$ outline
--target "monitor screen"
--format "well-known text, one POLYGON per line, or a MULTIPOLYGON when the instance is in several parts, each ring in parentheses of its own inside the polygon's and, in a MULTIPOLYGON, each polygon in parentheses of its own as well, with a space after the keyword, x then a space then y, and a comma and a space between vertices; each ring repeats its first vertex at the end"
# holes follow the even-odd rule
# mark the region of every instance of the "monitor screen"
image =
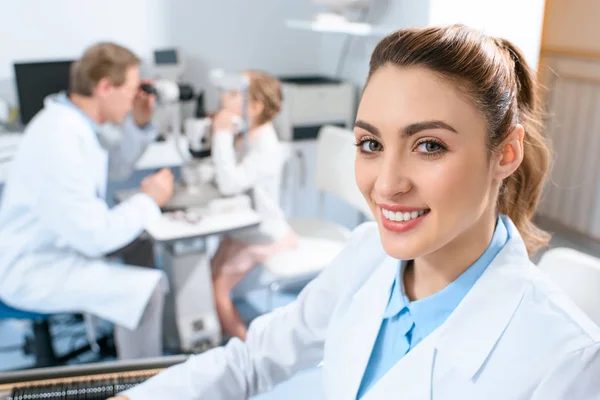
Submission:
POLYGON ((178 63, 177 51, 174 49, 170 49, 168 50, 158 50, 154 52, 154 60, 156 65, 173 65, 178 63))
POLYGON ((23 124, 27 124, 35 115, 39 111, 43 108, 43 102, 45 97, 51 94, 68 90, 71 61, 36 62, 28 63, 15 63, 14 67, 21 120, 23 124))

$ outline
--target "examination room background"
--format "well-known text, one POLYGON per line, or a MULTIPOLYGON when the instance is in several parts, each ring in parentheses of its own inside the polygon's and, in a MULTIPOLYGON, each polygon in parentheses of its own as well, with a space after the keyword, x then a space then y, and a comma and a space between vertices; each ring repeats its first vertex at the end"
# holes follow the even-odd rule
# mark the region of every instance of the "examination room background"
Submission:
MULTIPOLYGON (((209 71, 216 68, 232 71, 247 69, 264 70, 275 76, 316 75, 333 76, 354 85, 357 100, 368 70, 368 58, 379 37, 348 37, 342 34, 332 34, 290 29, 284 23, 287 18, 310 19, 321 8, 306 0, 88 0, 0 0, 0 96, 10 104, 18 103, 13 73, 13 61, 45 61, 77 58, 88 45, 100 41, 114 41, 131 49, 147 63, 155 49, 176 48, 185 60, 184 80, 205 91, 207 108, 214 109, 218 95, 208 82, 209 71)), ((398 28, 462 22, 514 41, 522 48, 530 64, 535 68, 543 59, 543 48, 553 46, 551 42, 542 43, 541 35, 545 0, 485 0, 381 0, 369 13, 368 18, 383 26, 398 28), (501 4, 491 12, 488 7, 501 4), (512 12, 517 7, 520 13, 512 12)), ((333 198, 325 197, 322 215, 301 215, 328 219, 352 228, 364 220, 353 208, 333 198)), ((600 242, 557 228, 551 245, 572 247, 600 257, 600 242)), ((25 325, 0 325, 0 347, 20 343, 25 325)), ((110 183, 107 198, 116 190, 138 186, 144 176, 155 171, 136 171, 132 177, 124 182, 110 183)), ((29 360, 18 352, 9 354, 0 352, 0 370, 16 368, 29 360)), ((0 156, 0 203, 2 199, 3 173, 0 156)), ((282 293, 278 301, 283 304, 294 299, 282 293)), ((566 35, 556 34, 547 37, 557 42, 566 35)), ((193 105, 184 107, 184 113, 191 116, 193 105)), ((305 384, 300 383, 287 390, 292 393, 305 384)), ((293 209, 293 204, 283 204, 286 212, 293 209)), ((305 206, 302 210, 317 210, 316 206, 305 206)), ((303 201, 284 197, 283 202, 303 201)), ((284 392, 272 398, 288 398, 284 392)), ((309 166, 308 173, 314 173, 314 168, 309 166)), ((566 4, 570 0, 555 0, 566 4)))

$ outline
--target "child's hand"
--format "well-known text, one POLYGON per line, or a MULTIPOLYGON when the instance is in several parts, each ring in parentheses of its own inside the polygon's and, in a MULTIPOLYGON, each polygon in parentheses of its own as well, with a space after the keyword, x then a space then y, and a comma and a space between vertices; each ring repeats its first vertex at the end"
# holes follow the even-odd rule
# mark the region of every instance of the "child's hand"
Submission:
POLYGON ((213 132, 233 132, 235 128, 234 123, 234 119, 235 115, 229 111, 225 110, 221 110, 214 116, 212 124, 213 132))

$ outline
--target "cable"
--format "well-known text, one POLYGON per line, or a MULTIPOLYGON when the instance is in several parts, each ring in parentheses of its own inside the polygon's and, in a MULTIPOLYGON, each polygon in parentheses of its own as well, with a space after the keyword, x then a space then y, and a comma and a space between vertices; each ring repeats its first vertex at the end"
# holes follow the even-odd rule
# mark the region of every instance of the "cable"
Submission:
MULTIPOLYGON (((352 40, 356 37, 350 34, 347 34, 341 49, 340 54, 337 65, 335 77, 341 78, 349 53, 352 42, 352 40)), ((359 17, 358 22, 365 23, 370 13, 370 7, 365 7, 361 12, 359 17)))

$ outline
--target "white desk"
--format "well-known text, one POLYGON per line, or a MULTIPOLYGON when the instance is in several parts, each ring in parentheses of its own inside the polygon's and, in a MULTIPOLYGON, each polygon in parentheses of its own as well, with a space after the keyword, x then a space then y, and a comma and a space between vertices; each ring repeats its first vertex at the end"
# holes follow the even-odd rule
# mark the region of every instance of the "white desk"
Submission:
MULTIPOLYGON (((183 199, 173 201, 194 215, 193 219, 183 211, 175 211, 165 212, 147 227, 146 231, 153 241, 156 255, 160 260, 158 264, 167 275, 171 289, 166 297, 165 308, 165 341, 169 348, 195 352, 202 351, 220 344, 221 339, 219 323, 215 308, 212 286, 212 275, 206 240, 209 236, 218 235, 256 226, 260 223, 260 215, 250 207, 251 202, 247 197, 235 202, 227 201, 218 203, 221 195, 210 182, 197 187, 203 196, 188 196, 183 188, 175 194, 183 199)), ((114 198, 119 202, 123 201, 138 192, 136 188, 117 192, 114 198)))
POLYGON ((154 242, 156 254, 161 259, 160 266, 167 276, 171 289, 166 297, 165 308, 165 340, 169 348, 178 349, 187 352, 201 352, 211 347, 221 345, 221 330, 215 308, 211 268, 206 239, 211 236, 259 225, 260 216, 253 209, 241 209, 232 211, 216 214, 198 212, 202 217, 196 222, 174 219, 175 212, 166 212, 147 228, 147 232, 154 242))
POLYGON ((173 213, 165 213, 147 228, 147 233, 151 236, 153 240, 161 242, 168 242, 220 234, 240 229, 256 226, 260 223, 260 216, 253 210, 249 209, 229 212, 217 215, 205 215, 199 221, 194 223, 178 220, 172 217, 173 213))

